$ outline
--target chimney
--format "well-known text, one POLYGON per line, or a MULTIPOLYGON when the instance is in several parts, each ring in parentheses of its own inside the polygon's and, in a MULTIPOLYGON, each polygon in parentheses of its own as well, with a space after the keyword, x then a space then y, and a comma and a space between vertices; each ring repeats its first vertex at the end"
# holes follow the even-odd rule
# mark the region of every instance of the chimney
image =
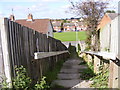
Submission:
POLYGON ((33 21, 33 16, 34 15, 30 14, 29 13, 27 21, 33 21))
POLYGON ((12 13, 12 15, 10 15, 10 19, 11 21, 15 21, 15 17, 12 13))

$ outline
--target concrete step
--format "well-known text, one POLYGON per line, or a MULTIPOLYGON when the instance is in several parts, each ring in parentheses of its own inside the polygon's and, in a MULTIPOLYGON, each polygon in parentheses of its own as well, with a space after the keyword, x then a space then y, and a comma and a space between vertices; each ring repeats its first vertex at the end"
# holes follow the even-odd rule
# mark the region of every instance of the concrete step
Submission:
POLYGON ((58 85, 62 86, 66 88, 70 88, 75 86, 81 82, 81 80, 79 79, 76 79, 72 80, 56 80, 51 84, 54 85, 58 85))
POLYGON ((69 60, 67 60, 63 65, 63 66, 60 71, 57 77, 58 79, 59 80, 54 80, 52 84, 53 85, 58 85, 62 86, 66 88, 73 88, 71 90, 75 89, 74 90, 78 89, 79 90, 81 88, 87 88, 91 87, 89 86, 91 82, 82 80, 81 81, 80 76, 82 74, 79 74, 85 70, 83 69, 89 68, 87 66, 83 65, 79 65, 82 61, 83 60, 71 59, 69 60))
POLYGON ((83 61, 77 60, 70 60, 66 61, 63 65, 77 65, 81 63, 83 61))
POLYGON ((80 70, 83 69, 87 69, 88 67, 84 65, 65 65, 61 68, 64 69, 76 69, 80 70))
POLYGON ((70 90, 75 90, 75 88, 90 88, 90 84, 94 83, 92 82, 94 81, 84 80, 82 81, 78 84, 77 85, 72 87, 70 90))
POLYGON ((79 79, 80 78, 80 74, 76 73, 78 74, 58 74, 58 79, 65 80, 66 80, 79 79))
POLYGON ((70 68, 72 68, 81 70, 82 69, 87 69, 88 67, 84 65, 75 65, 70 68))
POLYGON ((79 73, 79 70, 75 69, 65 69, 63 67, 60 71, 60 73, 68 74, 75 73, 79 73))

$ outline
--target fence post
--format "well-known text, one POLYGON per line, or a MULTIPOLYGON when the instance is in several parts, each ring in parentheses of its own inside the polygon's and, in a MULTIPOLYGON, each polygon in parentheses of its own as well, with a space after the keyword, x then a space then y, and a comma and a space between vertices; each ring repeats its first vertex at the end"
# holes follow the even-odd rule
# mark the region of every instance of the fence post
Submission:
MULTIPOLYGON (((4 74, 5 76, 4 68, 4 64, 3 57, 2 48, 1 35, 1 22, 0 24, 0 83, 2 83, 3 79, 4 74)), ((0 19, 0 21, 1 21, 1 20, 0 19)), ((1 87, 0 86, 0 88, 1 88, 1 87)))
POLYGON ((94 73, 97 73, 95 74, 99 73, 100 62, 100 58, 95 55, 94 56, 94 73))
POLYGON ((120 67, 117 65, 112 61, 110 61, 109 75, 109 88, 119 88, 119 84, 118 86, 119 82, 119 77, 120 79, 119 75, 119 71, 120 67))
POLYGON ((93 63, 93 60, 92 55, 88 54, 87 55, 88 63, 93 63))
POLYGON ((5 75, 7 79, 7 81, 9 84, 9 88, 13 87, 12 86, 11 73, 10 62, 9 49, 8 45, 9 47, 8 42, 8 23, 6 18, 4 18, 0 21, 2 21, 1 26, 2 24, 1 29, 1 41, 3 54, 4 62, 5 75))

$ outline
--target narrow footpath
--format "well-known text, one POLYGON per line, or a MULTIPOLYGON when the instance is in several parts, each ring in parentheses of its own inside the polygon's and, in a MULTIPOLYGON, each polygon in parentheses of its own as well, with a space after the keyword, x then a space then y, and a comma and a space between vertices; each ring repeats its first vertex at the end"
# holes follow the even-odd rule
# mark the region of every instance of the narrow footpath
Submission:
POLYGON ((93 82, 89 81, 83 80, 80 78, 81 73, 84 69, 89 68, 85 65, 78 65, 83 61, 79 59, 81 58, 76 58, 75 54, 74 57, 70 58, 65 62, 64 63, 58 75, 57 76, 57 80, 54 80, 52 84, 54 85, 58 85, 64 87, 64 88, 68 88, 72 90, 74 90, 74 88, 90 88, 90 84, 93 82))

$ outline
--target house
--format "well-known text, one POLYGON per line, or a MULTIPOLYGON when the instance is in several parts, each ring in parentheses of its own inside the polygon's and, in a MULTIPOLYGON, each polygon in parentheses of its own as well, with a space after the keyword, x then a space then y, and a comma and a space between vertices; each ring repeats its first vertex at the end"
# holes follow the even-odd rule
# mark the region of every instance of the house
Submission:
POLYGON ((61 21, 55 21, 53 22, 52 22, 54 30, 58 32, 59 31, 61 31, 61 21))
POLYGON ((105 25, 112 21, 114 18, 118 16, 118 14, 116 13, 106 13, 101 20, 98 26, 98 29, 103 29, 101 28, 105 27, 105 25))
POLYGON ((111 24, 112 20, 113 20, 119 15, 116 13, 106 13, 101 20, 97 28, 98 30, 98 37, 100 41, 100 51, 110 51, 110 50, 111 45, 110 47, 111 40, 111 33, 112 29, 111 28, 111 24))
POLYGON ((120 16, 118 13, 118 16, 114 18, 111 22, 111 26, 110 30, 111 30, 110 34, 109 38, 110 36, 110 53, 113 53, 111 54, 116 56, 116 61, 110 61, 110 65, 111 67, 109 73, 111 73, 109 77, 110 77, 109 81, 110 83, 109 84, 109 88, 120 88, 120 16))
POLYGON ((84 22, 83 18, 73 18, 69 19, 62 19, 56 20, 52 20, 53 27, 55 31, 62 31, 60 30, 67 31, 73 31, 78 30, 79 31, 83 30, 87 30, 87 27, 84 23, 84 22))
POLYGON ((50 19, 34 19, 32 14, 29 14, 27 18, 28 19, 23 19, 15 20, 14 15, 11 15, 10 18, 11 20, 16 22, 22 25, 30 28, 39 32, 43 34, 45 34, 49 36, 53 37, 53 27, 50 19))
POLYGON ((79 21, 81 22, 78 22, 77 30, 82 31, 86 31, 87 29, 87 25, 85 25, 84 21, 79 21))
POLYGON ((73 23, 65 23, 63 24, 64 30, 65 31, 75 31, 75 24, 73 23))

